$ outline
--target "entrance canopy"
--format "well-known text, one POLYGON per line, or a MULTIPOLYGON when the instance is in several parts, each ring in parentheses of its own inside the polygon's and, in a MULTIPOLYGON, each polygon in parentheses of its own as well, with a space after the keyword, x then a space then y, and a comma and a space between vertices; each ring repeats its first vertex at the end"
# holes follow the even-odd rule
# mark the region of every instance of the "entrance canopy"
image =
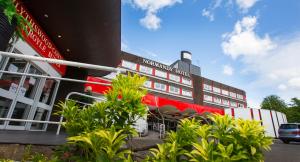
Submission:
MULTIPOLYGON (((196 112, 197 114, 210 113, 219 114, 224 115, 224 110, 222 109, 194 104, 184 102, 161 97, 159 96, 155 96, 151 94, 147 94, 143 99, 143 103, 151 107, 157 108, 168 114, 173 113, 179 113, 183 115, 189 113, 191 113, 196 112)), ((103 94, 110 88, 109 86, 92 84, 87 84, 84 86, 91 88, 92 92, 97 93, 103 94)), ((98 82, 103 83, 109 83, 109 81, 100 78, 92 77, 88 77, 88 81, 98 82)))

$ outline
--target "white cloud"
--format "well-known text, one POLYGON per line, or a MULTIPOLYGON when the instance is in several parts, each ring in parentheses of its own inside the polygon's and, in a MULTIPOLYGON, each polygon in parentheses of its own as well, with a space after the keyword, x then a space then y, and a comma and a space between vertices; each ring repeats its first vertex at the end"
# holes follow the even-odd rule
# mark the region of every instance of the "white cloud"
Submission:
POLYGON ((224 65, 223 68, 223 74, 230 76, 233 75, 234 71, 234 69, 229 65, 224 65))
POLYGON ((247 12, 249 8, 253 7, 258 0, 236 0, 236 3, 242 11, 247 12))
POLYGON ((154 14, 150 12, 151 13, 147 13, 146 17, 145 17, 141 19, 140 20, 140 24, 150 30, 156 30, 160 28, 161 19, 154 14))
POLYGON ((241 21, 237 21, 235 25, 234 29, 231 33, 227 33, 223 34, 223 40, 222 45, 221 45, 224 53, 230 56, 235 59, 236 58, 240 56, 258 55, 262 55, 265 54, 276 47, 276 44, 272 42, 272 41, 267 34, 263 37, 260 37, 260 36, 256 34, 254 30, 257 24, 257 18, 254 16, 246 16, 248 17, 244 17, 241 21))
POLYGON ((176 4, 177 3, 182 3, 182 0, 131 0, 131 4, 136 7, 145 11, 146 11, 146 15, 144 18, 140 19, 140 23, 145 27, 150 30, 155 30, 159 29, 161 25, 160 25, 162 21, 161 20, 157 15, 158 11, 166 7, 170 7, 176 4))
POLYGON ((284 84, 280 84, 278 87, 278 89, 283 91, 287 89, 287 86, 284 84))
POLYGON ((296 97, 300 98, 300 62, 299 64, 300 56, 300 33, 293 34, 292 37, 278 37, 275 39, 271 39, 267 34, 263 37, 261 37, 255 32, 255 28, 257 25, 257 21, 256 17, 251 17, 249 16, 244 18, 236 23, 233 31, 224 35, 222 44, 221 44, 224 53, 234 59, 239 58, 239 59, 245 68, 240 70, 248 72, 242 75, 249 75, 249 77, 252 81, 248 83, 245 88, 252 96, 248 96, 248 99, 252 99, 249 105, 253 104, 258 105, 266 95, 277 94, 288 102, 292 97, 296 97))
POLYGON ((202 12, 202 16, 207 17, 210 21, 214 21, 214 15, 211 13, 212 12, 206 9, 203 9, 202 12))
POLYGON ((209 7, 203 9, 202 12, 202 16, 207 17, 210 21, 214 21, 215 19, 215 14, 214 14, 216 9, 224 7, 231 11, 232 7, 236 6, 233 4, 236 4, 239 9, 240 10, 241 10, 243 14, 248 12, 248 10, 254 6, 259 0, 212 0, 209 6, 209 7))

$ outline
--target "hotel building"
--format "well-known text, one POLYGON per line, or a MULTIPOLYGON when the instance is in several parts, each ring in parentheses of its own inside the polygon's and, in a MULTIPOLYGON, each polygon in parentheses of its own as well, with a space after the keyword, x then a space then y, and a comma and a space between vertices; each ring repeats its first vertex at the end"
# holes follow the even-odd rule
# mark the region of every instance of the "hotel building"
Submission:
POLYGON ((152 90, 148 93, 165 98, 176 100, 199 105, 214 107, 219 108, 246 108, 247 106, 246 95, 245 91, 201 76, 201 71, 200 67, 192 64, 192 54, 187 51, 181 51, 181 59, 176 61, 172 64, 168 65, 155 61, 151 60, 125 52, 122 52, 122 61, 121 66, 131 72, 141 74, 139 75, 147 76, 148 80, 144 86, 152 90))

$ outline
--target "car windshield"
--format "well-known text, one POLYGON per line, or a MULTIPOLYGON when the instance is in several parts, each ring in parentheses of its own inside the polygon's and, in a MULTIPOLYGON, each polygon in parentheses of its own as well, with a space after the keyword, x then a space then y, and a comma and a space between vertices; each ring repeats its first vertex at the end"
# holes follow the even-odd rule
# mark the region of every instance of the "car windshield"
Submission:
POLYGON ((296 124, 282 124, 280 127, 280 129, 295 129, 300 128, 300 126, 299 126, 296 124))

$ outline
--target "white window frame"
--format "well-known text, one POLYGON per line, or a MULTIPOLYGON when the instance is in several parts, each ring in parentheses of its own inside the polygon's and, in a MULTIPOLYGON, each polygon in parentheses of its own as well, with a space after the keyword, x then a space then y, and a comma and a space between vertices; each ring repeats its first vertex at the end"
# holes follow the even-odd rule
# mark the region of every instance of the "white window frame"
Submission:
POLYGON ((212 86, 208 84, 203 84, 203 89, 208 91, 212 91, 212 86))
POLYGON ((136 70, 137 68, 137 64, 129 61, 123 60, 122 63, 122 67, 124 67, 132 70, 136 70))
POLYGON ((221 92, 223 95, 227 95, 228 96, 229 95, 229 91, 224 89, 222 89, 221 92))
POLYGON ((166 91, 166 86, 167 88, 166 84, 162 84, 162 83, 155 82, 154 85, 154 89, 161 90, 162 91, 166 91))
POLYGON ((149 80, 145 81, 144 86, 144 87, 151 88, 152 88, 152 81, 149 80))
POLYGON ((235 107, 237 107, 237 102, 235 101, 230 101, 230 106, 235 107))
POLYGON ((153 73, 153 68, 148 67, 146 66, 140 65, 139 71, 143 73, 152 75, 153 73))
POLYGON ((169 79, 177 82, 180 82, 180 76, 173 74, 169 74, 169 79))
POLYGON ((192 97, 192 91, 184 89, 182 89, 182 95, 185 96, 192 97))
POLYGON ((176 94, 180 94, 180 88, 173 86, 169 86, 169 92, 172 93, 176 94))
POLYGON ((191 79, 183 77, 182 78, 182 83, 188 85, 192 85, 192 83, 191 79))
POLYGON ((243 100, 243 95, 239 94, 237 94, 237 98, 243 100))
POLYGON ((155 69, 155 76, 157 76, 163 78, 167 78, 167 72, 166 72, 159 70, 155 69))
POLYGON ((217 97, 214 97, 214 102, 217 103, 221 104, 222 102, 221 98, 217 97))
POLYGON ((213 87, 213 92, 217 93, 221 93, 221 89, 217 87, 213 87))
POLYGON ((230 106, 229 105, 229 100, 225 99, 222 99, 223 106, 224 105, 230 106))
POLYGON ((231 97, 236 98, 236 93, 232 92, 229 92, 230 96, 231 97))
POLYGON ((205 101, 209 101, 212 102, 213 98, 212 100, 212 96, 208 95, 204 95, 204 99, 205 101))

